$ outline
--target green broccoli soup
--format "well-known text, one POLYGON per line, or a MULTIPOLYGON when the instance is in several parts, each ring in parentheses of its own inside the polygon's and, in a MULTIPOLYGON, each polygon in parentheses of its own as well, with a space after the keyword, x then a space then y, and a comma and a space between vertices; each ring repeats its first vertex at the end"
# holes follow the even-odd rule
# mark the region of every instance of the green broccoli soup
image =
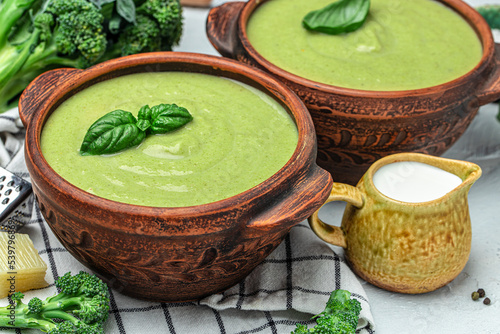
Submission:
POLYGON ((291 73, 314 81, 336 86, 365 90, 386 91, 416 89, 438 85, 459 77, 474 68, 480 61, 482 54, 482 45, 474 30, 460 15, 438 2, 427 0, 372 0, 370 10, 366 21, 363 26, 354 32, 335 35, 330 35, 306 30, 302 25, 302 20, 307 13, 324 7, 335 0, 271 0, 260 5, 251 16, 247 25, 248 38, 254 48, 266 59, 277 66, 291 73))
POLYGON ((101 82, 79 92, 62 103, 49 117, 44 126, 41 137, 41 146, 44 157, 52 168, 65 179, 74 185, 93 194, 119 202, 158 207, 175 207, 197 205, 216 201, 238 194, 255 186, 270 177, 283 167, 293 154, 298 141, 298 131, 292 118, 280 104, 268 95, 247 85, 228 79, 204 74, 177 72, 133 74, 101 82), (175 131, 164 134, 148 136, 140 145, 109 155, 82 156, 79 151, 83 139, 90 126, 103 115, 117 109, 128 111, 136 115, 140 107, 147 104, 151 106, 163 103, 175 104, 186 108, 192 116, 192 121, 175 131))

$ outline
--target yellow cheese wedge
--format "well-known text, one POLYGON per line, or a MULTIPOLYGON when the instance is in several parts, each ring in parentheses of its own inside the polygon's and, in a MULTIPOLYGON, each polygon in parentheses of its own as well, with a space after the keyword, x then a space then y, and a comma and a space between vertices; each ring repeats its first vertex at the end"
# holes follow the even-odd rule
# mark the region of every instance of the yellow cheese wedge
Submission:
POLYGON ((22 292, 34 289, 46 287, 48 284, 45 280, 45 276, 47 268, 46 263, 42 260, 37 251, 34 247, 33 243, 27 234, 4 232, 0 232, 0 298, 3 298, 15 292, 22 292))

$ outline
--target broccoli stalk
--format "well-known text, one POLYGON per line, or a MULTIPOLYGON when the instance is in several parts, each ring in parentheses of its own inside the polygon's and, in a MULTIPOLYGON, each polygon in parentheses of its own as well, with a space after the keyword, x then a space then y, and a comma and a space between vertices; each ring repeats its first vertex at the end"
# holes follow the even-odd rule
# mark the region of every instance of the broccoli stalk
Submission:
POLYGON ((104 19, 97 7, 85 0, 73 0, 69 1, 57 0, 48 2, 37 0, 6 0, 1 3, 0 16, 0 22, 7 22, 2 25, 0 40, 0 110, 4 111, 15 105, 18 101, 12 101, 29 82, 46 69, 57 67, 76 67, 83 68, 96 62, 106 50, 106 37, 102 30, 102 23, 104 19))
POLYGON ((301 324, 297 324, 295 329, 291 334, 304 334, 308 333, 327 334, 354 334, 358 324, 359 315, 361 310, 361 303, 355 299, 351 299, 351 293, 348 291, 339 289, 334 291, 333 291, 327 303, 324 311, 312 318, 316 319, 317 325, 312 328, 308 329, 306 325, 301 324))
POLYGON ((86 68, 103 61, 122 56, 144 52, 157 51, 169 51, 179 42, 182 31, 182 11, 179 0, 134 0, 134 6, 128 6, 126 12, 117 5, 116 0, 0 0, 0 75, 0 113, 16 106, 21 92, 36 76, 50 69, 65 67, 86 68))
POLYGON ((22 302, 23 294, 19 292, 14 293, 10 298, 14 302, 5 307, 0 308, 0 327, 37 329, 50 334, 104 334, 103 326, 109 314, 109 293, 107 285, 94 275, 83 271, 73 276, 69 272, 55 281, 61 292, 43 301, 37 297, 32 298, 27 304, 22 302))

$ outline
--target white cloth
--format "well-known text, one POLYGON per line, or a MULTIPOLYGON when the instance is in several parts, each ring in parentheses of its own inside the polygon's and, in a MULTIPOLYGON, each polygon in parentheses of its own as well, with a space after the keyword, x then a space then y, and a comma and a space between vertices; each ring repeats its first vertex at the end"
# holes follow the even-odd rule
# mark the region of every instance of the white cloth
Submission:
MULTIPOLYGON (((309 227, 305 221, 293 228, 279 247, 240 283, 224 292, 210 296, 196 303, 158 303, 139 300, 125 296, 116 291, 111 291, 111 307, 110 316, 106 324, 106 333, 115 334, 194 333, 208 334, 215 333, 227 334, 246 333, 289 333, 295 329, 295 324, 299 322, 313 326, 316 322, 310 317, 323 311, 330 294, 334 289, 346 289, 361 302, 362 309, 357 333, 374 333, 374 324, 368 300, 362 286, 341 257, 336 254, 332 248, 318 238, 309 227)), ((70 255, 59 242, 49 228, 35 203, 31 220, 20 232, 29 234, 41 256, 48 266, 46 278, 49 288, 26 292, 26 301, 33 296, 44 298, 56 293, 54 279, 69 271, 75 273, 81 270, 89 271, 70 255)), ((0 115, 0 164, 12 172, 27 179, 28 175, 24 159, 24 131, 16 109, 0 115)), ((1 333, 34 333, 38 331, 5 329, 0 329, 1 333)), ((6 298, 1 305, 7 305, 6 298)))

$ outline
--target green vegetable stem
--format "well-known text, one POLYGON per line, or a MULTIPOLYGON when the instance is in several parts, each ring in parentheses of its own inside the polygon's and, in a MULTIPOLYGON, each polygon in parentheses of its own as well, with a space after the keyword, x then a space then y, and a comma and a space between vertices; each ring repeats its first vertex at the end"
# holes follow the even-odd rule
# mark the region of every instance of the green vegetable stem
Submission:
POLYGON ((104 334, 104 324, 108 317, 110 308, 109 292, 107 285, 94 275, 82 271, 75 275, 68 273, 56 280, 55 285, 61 292, 44 300, 34 297, 26 304, 22 302, 24 295, 18 291, 10 296, 12 303, 4 307, 0 307, 0 327, 31 329, 37 329, 50 334, 104 334))
POLYGON ((187 109, 178 106, 174 104, 160 104, 150 108, 148 105, 143 106, 138 113, 138 119, 135 118, 132 113, 122 110, 115 110, 103 116, 90 126, 83 140, 80 151, 81 156, 94 155, 112 154, 139 145, 149 134, 163 134, 177 129, 192 121, 192 116, 187 109))
POLYGON ((151 51, 169 51, 179 42, 182 31, 182 9, 179 0, 0 0, 0 113, 17 106, 19 95, 34 78, 47 70, 64 67, 86 68, 103 61, 122 56, 151 51))
POLYGON ((351 32, 360 28, 365 22, 369 12, 370 6, 370 0, 340 0, 326 6, 324 8, 310 12, 304 18, 302 22, 304 27, 309 30, 334 35, 351 32))
POLYGON ((359 301, 355 299, 350 299, 351 295, 350 291, 338 289, 333 291, 331 294, 324 311, 314 317, 317 323, 313 328, 307 328, 307 326, 302 324, 297 324, 295 330, 290 334, 304 334, 308 333, 327 334, 355 334, 358 322, 361 309, 361 305, 359 301))

